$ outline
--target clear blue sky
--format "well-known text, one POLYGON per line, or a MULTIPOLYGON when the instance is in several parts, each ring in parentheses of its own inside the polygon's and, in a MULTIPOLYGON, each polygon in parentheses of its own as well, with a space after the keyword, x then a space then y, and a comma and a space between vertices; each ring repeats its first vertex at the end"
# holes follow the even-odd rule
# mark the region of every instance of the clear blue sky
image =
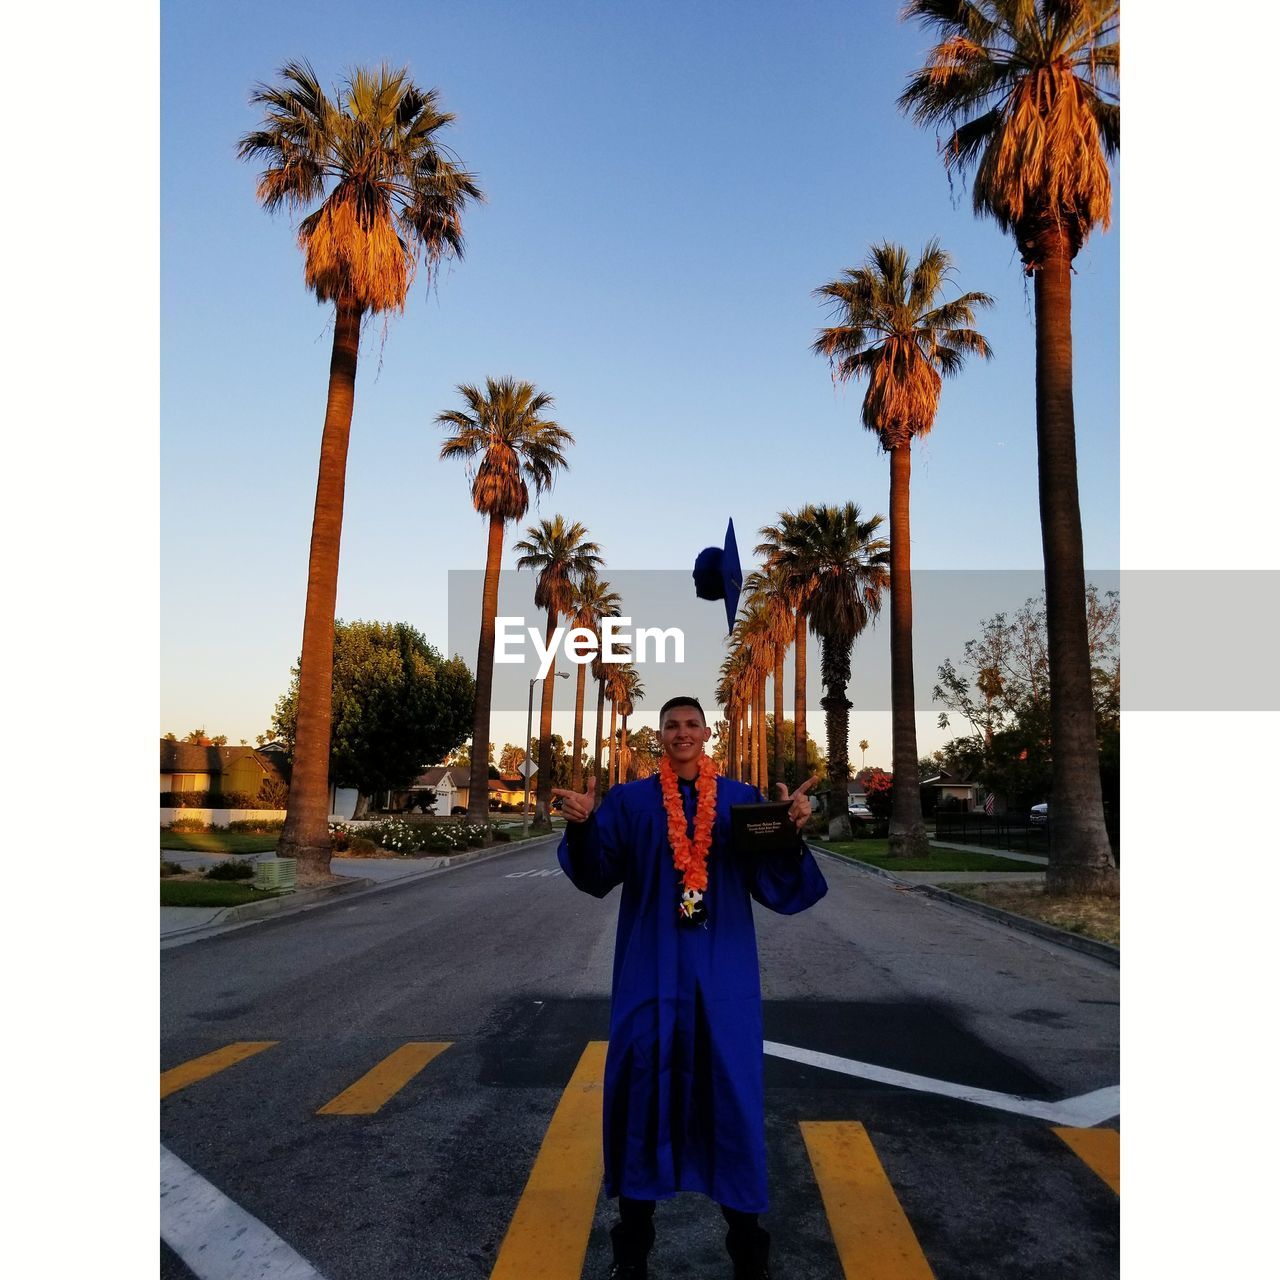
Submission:
MULTIPOLYGON (((457 403, 455 385, 509 372, 555 395, 558 420, 577 437, 569 471, 535 513, 582 519, 614 568, 683 568, 735 518, 743 544, 783 506, 854 499, 867 510, 887 512, 887 461, 857 421, 862 387, 833 388, 826 365, 807 350, 824 314, 810 291, 863 259, 870 242, 891 237, 914 251, 936 234, 958 263, 958 285, 996 295, 981 323, 997 354, 946 385, 934 434, 916 447, 912 554, 917 568, 1039 568, 1041 559, 1036 492, 1031 294, 1010 239, 972 216, 967 191, 950 189, 932 136, 901 117, 894 100, 929 43, 889 5, 811 4, 373 3, 355 11, 346 3, 165 5, 162 18, 162 730, 225 732, 233 742, 262 732, 299 649, 312 504, 330 349, 329 314, 305 290, 291 223, 255 205, 255 168, 235 159, 235 141, 259 121, 248 94, 288 58, 309 58, 326 84, 357 63, 403 63, 459 117, 448 138, 489 196, 467 219, 467 255, 429 291, 417 285, 405 314, 366 332, 357 388, 338 602, 339 617, 410 621, 444 647, 446 572, 482 566, 485 530, 470 505, 462 466, 437 462, 436 413, 457 403)), ((1118 565, 1118 208, 1111 232, 1093 236, 1076 262, 1074 313, 1077 427, 1087 564, 1102 569, 1118 565)), ((524 726, 494 726, 496 740, 517 740, 524 726)), ((921 715, 922 750, 941 742, 921 715)))

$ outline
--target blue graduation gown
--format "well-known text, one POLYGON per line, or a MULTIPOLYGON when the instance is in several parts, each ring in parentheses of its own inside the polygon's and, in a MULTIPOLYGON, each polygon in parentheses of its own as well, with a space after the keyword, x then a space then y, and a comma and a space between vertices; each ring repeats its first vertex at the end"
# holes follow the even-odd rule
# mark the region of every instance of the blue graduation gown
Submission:
MULTIPOLYGON (((604 1081, 605 1194, 651 1201, 694 1190, 743 1213, 767 1211, 763 1100, 763 1036, 759 971, 751 899, 783 915, 799 912, 825 896, 827 884, 810 850, 754 860, 736 856, 731 847, 730 805, 759 801, 756 789, 728 778, 717 778, 716 817, 708 863, 705 924, 689 926, 676 920, 681 881, 673 865, 659 778, 654 777, 611 788, 590 820, 568 826, 557 855, 565 874, 580 890, 600 898, 622 884, 614 961, 610 1034, 604 1081)), ((681 786, 690 833, 696 806, 696 787, 681 786)))

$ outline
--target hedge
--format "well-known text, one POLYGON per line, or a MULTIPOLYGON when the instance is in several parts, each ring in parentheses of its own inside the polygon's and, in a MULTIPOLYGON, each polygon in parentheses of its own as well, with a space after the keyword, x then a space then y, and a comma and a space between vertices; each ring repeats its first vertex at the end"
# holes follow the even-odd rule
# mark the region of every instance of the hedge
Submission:
POLYGON ((160 808, 235 809, 247 810, 278 809, 286 806, 274 798, 269 801, 260 796, 251 796, 246 793, 207 791, 160 792, 160 808))

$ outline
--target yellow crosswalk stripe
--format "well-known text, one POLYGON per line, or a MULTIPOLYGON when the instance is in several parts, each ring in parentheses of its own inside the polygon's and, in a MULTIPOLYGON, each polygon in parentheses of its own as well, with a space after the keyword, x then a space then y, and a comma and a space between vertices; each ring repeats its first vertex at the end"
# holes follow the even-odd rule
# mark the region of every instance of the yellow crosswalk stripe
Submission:
POLYGON ((1054 1131, 1063 1141, 1083 1161, 1118 1195, 1120 1191, 1120 1136, 1117 1130, 1106 1128, 1082 1128, 1054 1127, 1054 1131))
POLYGON ((160 1080, 160 1095, 162 1099, 179 1090, 213 1075, 275 1045, 277 1041, 260 1041, 256 1042, 236 1042, 161 1073, 160 1080))
POLYGON ((358 1080, 317 1111, 317 1115, 366 1115, 375 1113, 434 1059, 450 1047, 452 1042, 410 1042, 402 1046, 389 1055, 358 1080))
POLYGON ((823 1201, 836 1249, 847 1280, 866 1280, 930 1280, 934 1277, 863 1125, 856 1122, 801 1122, 800 1126, 823 1201))
POLYGON ((607 1042, 591 1042, 584 1052, 556 1108, 494 1266, 490 1280, 579 1280, 603 1174, 602 1131, 602 1092, 607 1042))

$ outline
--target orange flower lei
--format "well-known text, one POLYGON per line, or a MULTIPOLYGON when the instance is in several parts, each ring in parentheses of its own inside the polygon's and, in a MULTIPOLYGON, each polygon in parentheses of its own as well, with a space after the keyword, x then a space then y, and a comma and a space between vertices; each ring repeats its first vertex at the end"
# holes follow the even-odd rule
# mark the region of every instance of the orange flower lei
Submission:
POLYGON ((715 816, 716 791, 715 780, 717 775, 714 761, 704 754, 700 759, 698 781, 698 797, 694 823, 694 835, 691 843, 687 833, 687 823, 676 774, 665 754, 660 762, 659 776, 668 822, 668 836, 672 847, 674 867, 682 874, 684 888, 705 891, 708 881, 706 862, 711 843, 715 816))

